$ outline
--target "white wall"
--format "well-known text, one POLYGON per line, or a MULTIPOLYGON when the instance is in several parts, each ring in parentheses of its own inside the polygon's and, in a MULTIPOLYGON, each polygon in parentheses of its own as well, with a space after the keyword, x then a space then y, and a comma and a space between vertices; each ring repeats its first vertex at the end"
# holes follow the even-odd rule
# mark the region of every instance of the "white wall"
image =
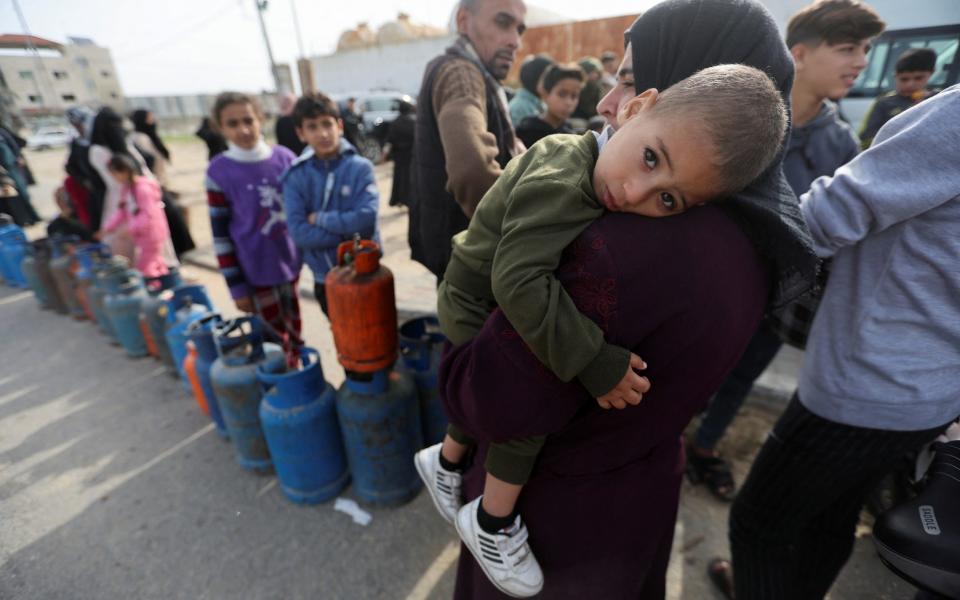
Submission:
POLYGON ((454 42, 455 36, 451 36, 418 40, 403 43, 344 51, 328 56, 311 58, 311 62, 315 75, 318 90, 327 94, 340 94, 381 89, 395 90, 415 96, 419 90, 426 64, 454 42))

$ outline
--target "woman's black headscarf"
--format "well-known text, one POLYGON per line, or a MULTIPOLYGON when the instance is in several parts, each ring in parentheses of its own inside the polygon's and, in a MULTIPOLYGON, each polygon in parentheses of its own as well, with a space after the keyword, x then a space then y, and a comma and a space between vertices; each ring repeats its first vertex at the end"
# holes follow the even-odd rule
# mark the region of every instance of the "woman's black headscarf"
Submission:
MULTIPOLYGON (((755 67, 767 73, 777 86, 789 110, 794 64, 772 17, 760 3, 753 0, 667 0, 656 5, 637 19, 626 33, 626 40, 632 44, 633 70, 637 94, 649 88, 663 90, 698 71, 714 65, 738 63, 755 67)), ((784 143, 771 166, 746 189, 720 205, 739 222, 770 266, 773 286, 770 302, 773 307, 778 307, 796 298, 813 287, 818 266, 809 231, 801 215, 798 201, 782 172, 782 164, 788 139, 784 143)))
POLYGON ((131 119, 133 123, 135 131, 146 134, 151 140, 156 148, 163 156, 166 160, 170 161, 170 153, 157 132, 156 123, 148 123, 147 118, 151 111, 143 109, 138 109, 131 114, 131 119))
POLYGON ((91 144, 104 146, 114 153, 129 154, 126 137, 123 127, 122 117, 115 111, 108 107, 104 107, 97 114, 94 120, 90 140, 91 144))

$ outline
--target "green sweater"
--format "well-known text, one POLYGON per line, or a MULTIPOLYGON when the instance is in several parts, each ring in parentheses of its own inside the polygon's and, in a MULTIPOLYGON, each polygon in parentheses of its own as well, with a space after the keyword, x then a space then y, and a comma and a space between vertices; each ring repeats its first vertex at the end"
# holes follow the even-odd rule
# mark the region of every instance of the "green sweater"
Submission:
POLYGON ((602 330, 579 310, 555 276, 563 250, 604 212, 593 191, 592 174, 599 153, 595 136, 589 132, 583 135, 550 135, 510 163, 479 204, 468 229, 454 236, 452 255, 438 293, 438 312, 442 329, 455 346, 473 339, 489 315, 498 305, 535 355, 564 382, 576 377, 595 398, 609 392, 622 379, 629 365, 629 350, 605 343, 602 330))

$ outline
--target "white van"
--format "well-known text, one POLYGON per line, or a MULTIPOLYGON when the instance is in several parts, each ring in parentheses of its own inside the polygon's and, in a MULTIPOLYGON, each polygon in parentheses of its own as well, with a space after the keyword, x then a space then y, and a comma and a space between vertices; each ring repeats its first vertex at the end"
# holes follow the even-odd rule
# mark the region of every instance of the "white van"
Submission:
MULTIPOLYGON (((932 88, 944 88, 960 82, 960 0, 865 0, 887 24, 887 30, 876 39, 868 58, 868 65, 860 75, 847 96, 840 103, 841 115, 859 131, 866 113, 876 98, 894 89, 894 73, 896 60, 906 49, 926 47, 933 49, 938 55, 936 70, 928 85, 932 88)), ((774 16, 783 33, 791 15, 809 4, 810 0, 762 0, 774 16)))

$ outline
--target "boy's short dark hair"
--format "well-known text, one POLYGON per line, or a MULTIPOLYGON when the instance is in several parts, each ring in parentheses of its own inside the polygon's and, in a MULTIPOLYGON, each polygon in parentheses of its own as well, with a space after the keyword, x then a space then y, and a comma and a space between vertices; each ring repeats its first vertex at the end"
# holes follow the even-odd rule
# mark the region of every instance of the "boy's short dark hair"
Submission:
POLYGON ((856 0, 818 0, 792 16, 787 27, 786 44, 789 49, 800 42, 814 47, 824 42, 830 45, 845 43, 855 43, 878 36, 887 26, 871 7, 856 0))
POLYGON ((330 98, 323 93, 316 92, 305 94, 299 98, 294 107, 292 113, 294 121, 296 127, 302 127, 303 121, 310 118, 315 118, 323 116, 330 116, 336 119, 340 119, 340 112, 336 103, 330 98))
POLYGON ((920 71, 927 72, 934 72, 937 60, 937 55, 935 51, 929 48, 912 48, 902 53, 897 60, 895 67, 895 73, 916 72, 920 71))
POLYGON ((530 92, 537 95, 537 87, 545 71, 554 64, 554 60, 545 54, 538 54, 526 57, 523 61, 520 68, 519 76, 522 86, 530 92))
POLYGON ((733 194, 743 189, 763 173, 775 158, 783 142, 788 122, 787 110, 780 94, 773 82, 764 72, 752 67, 736 64, 726 64, 704 69, 664 90, 653 108, 654 114, 679 117, 685 122, 696 122, 701 126, 709 139, 714 153, 712 164, 718 169, 721 181, 718 196, 733 194))
POLYGON ((583 70, 577 64, 555 64, 547 69, 543 75, 542 84, 545 91, 549 93, 557 83, 565 79, 573 79, 583 84, 585 77, 583 70))
POLYGON ((228 91, 220 93, 216 98, 211 113, 214 126, 219 129, 220 123, 220 116, 223 110, 228 106, 232 104, 249 104, 253 109, 257 117, 262 121, 264 119, 262 108, 257 100, 251 95, 239 92, 228 91))

